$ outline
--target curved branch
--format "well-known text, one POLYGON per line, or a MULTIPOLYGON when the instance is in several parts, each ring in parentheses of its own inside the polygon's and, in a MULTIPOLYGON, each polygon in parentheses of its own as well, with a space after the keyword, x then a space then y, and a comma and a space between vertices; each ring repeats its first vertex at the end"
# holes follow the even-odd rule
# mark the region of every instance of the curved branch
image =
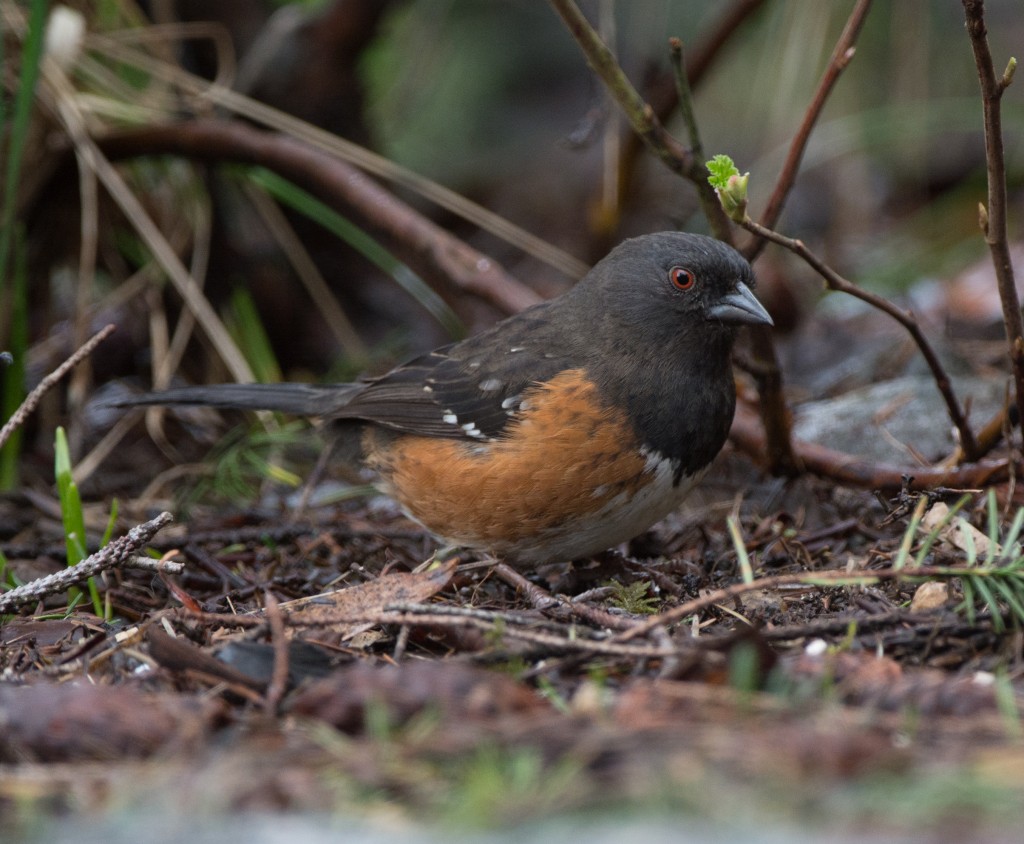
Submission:
POLYGON ((298 184, 328 202, 345 205, 359 216, 360 222, 382 238, 394 252, 441 284, 452 284, 489 302, 505 313, 514 313, 542 299, 539 295, 504 271, 496 261, 473 249, 417 212, 352 166, 289 136, 262 131, 240 122, 203 119, 112 133, 98 140, 99 147, 113 160, 146 155, 174 154, 201 160, 261 165, 298 184))

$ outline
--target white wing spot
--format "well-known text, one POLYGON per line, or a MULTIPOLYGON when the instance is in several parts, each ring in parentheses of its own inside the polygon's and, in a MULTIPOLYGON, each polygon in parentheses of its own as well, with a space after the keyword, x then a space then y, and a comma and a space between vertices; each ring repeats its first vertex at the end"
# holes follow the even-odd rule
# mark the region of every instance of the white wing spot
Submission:
POLYGON ((679 461, 667 458, 655 449, 643 445, 639 450, 641 455, 645 460, 644 473, 653 474, 658 482, 673 478, 679 466, 679 461))
POLYGON ((509 349, 510 353, 515 353, 525 351, 525 347, 519 346, 515 347, 512 347, 509 349))
POLYGON ((459 424, 457 415, 450 410, 446 410, 442 417, 442 421, 448 424, 456 425, 459 424))
POLYGON ((521 396, 519 394, 505 398, 501 403, 501 408, 511 414, 515 412, 518 408, 521 396))
POLYGON ((473 421, 460 426, 467 436, 478 438, 484 438, 483 432, 479 430, 473 421))
POLYGON ((502 385, 502 381, 496 378, 489 378, 480 382, 478 385, 479 390, 485 392, 490 392, 499 390, 502 385))

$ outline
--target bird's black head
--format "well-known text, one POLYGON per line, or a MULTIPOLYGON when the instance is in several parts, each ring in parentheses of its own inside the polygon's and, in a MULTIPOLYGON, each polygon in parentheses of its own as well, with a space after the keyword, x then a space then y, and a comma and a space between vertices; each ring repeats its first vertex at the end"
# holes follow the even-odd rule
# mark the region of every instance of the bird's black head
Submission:
POLYGON ((588 371, 612 406, 625 407, 642 444, 677 464, 676 480, 706 466, 723 445, 733 416, 736 397, 729 355, 738 325, 772 324, 771 318, 753 295, 754 278, 749 264, 736 250, 710 237, 667 231, 628 240, 609 253, 573 291, 570 304, 589 348, 588 371))
POLYGON ((663 325, 670 334, 690 328, 703 332, 731 334, 734 326, 745 324, 772 324, 771 318, 751 292, 755 284, 750 264, 733 248, 711 237, 680 232, 661 232, 624 241, 598 264, 584 283, 598 294, 604 314, 619 323, 649 334, 663 325))

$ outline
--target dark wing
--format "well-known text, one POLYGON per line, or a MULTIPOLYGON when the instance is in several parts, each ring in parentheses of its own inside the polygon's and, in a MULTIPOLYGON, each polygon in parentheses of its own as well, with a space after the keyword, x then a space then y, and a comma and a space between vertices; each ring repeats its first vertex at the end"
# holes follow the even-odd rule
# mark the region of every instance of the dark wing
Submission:
POLYGON ((543 330, 532 330, 534 325, 543 325, 543 321, 515 318, 483 334, 419 357, 378 378, 367 381, 332 417, 340 419, 360 419, 412 434, 450 438, 491 439, 500 437, 516 414, 524 391, 573 366, 572 356, 543 330))

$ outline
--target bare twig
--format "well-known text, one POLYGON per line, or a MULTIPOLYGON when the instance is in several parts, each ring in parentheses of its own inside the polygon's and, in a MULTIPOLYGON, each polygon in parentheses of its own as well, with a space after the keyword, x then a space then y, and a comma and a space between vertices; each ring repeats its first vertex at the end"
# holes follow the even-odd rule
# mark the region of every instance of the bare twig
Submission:
MULTIPOLYGON (((692 93, 685 67, 683 42, 677 38, 669 38, 670 50, 676 83, 680 111, 689 136, 692 153, 697 161, 703 162, 705 158, 692 98, 692 93)), ((726 242, 730 242, 731 236, 727 219, 721 213, 720 203, 708 180, 704 177, 695 179, 694 184, 697 190, 699 201, 715 237, 726 242)))
POLYGON ((38 385, 32 390, 12 416, 0 429, 0 448, 4 445, 16 429, 20 427, 40 402, 43 396, 71 370, 89 355, 107 337, 115 330, 115 325, 107 325, 94 335, 54 371, 42 379, 38 385))
POLYGON ((100 141, 100 148, 114 160, 142 155, 177 154, 201 160, 229 161, 261 165, 300 185, 326 201, 345 204, 360 216, 361 222, 383 238, 408 263, 424 270, 437 283, 451 283, 492 303, 506 313, 514 313, 540 300, 538 295, 505 272, 493 259, 479 253, 411 208, 350 165, 299 140, 259 130, 242 123, 211 119, 156 126, 109 135, 100 141))
POLYGON ((991 253, 1001 300, 1005 327, 1014 376, 1016 399, 1019 418, 1024 421, 1024 325, 1007 238, 1006 206, 1007 202, 1005 165, 1001 125, 1001 96, 1011 82, 1017 61, 1011 59, 1002 77, 997 78, 987 40, 983 0, 963 0, 967 29, 975 59, 982 94, 988 185, 988 203, 980 208, 980 224, 991 253))
POLYGON ((568 621, 573 618, 584 620, 596 627, 611 629, 626 629, 630 624, 629 620, 622 616, 618 616, 580 599, 566 600, 555 596, 530 581, 519 572, 505 563, 498 563, 494 568, 495 575, 525 597, 533 607, 548 617, 564 621, 568 621))
POLYGON ((669 42, 680 112, 689 136, 692 154, 700 161, 704 161, 704 152, 694 108, 691 88, 686 70, 683 41, 677 37, 671 37, 669 42))
POLYGON ((271 677, 265 693, 264 704, 264 714, 268 719, 276 716, 281 701, 286 691, 289 672, 289 657, 288 640, 285 634, 285 624, 280 604, 271 592, 267 591, 265 595, 265 615, 269 624, 273 651, 273 665, 271 677))
MULTIPOLYGON (((852 59, 855 51, 854 46, 873 0, 858 0, 848 19, 831 55, 830 59, 795 136, 792 141, 784 164, 760 221, 763 226, 771 228, 775 225, 794 182, 810 135, 831 92, 840 75, 852 59)), ((759 238, 743 250, 749 260, 753 260, 760 252, 764 245, 764 240, 759 238)))
POLYGON ((887 314, 901 324, 909 333, 919 349, 933 375, 938 389, 946 405, 948 414, 959 435, 960 445, 966 457, 970 460, 976 459, 978 451, 974 436, 952 388, 951 382, 939 358, 923 333, 915 317, 884 298, 864 289, 844 278, 809 250, 802 241, 786 237, 746 217, 740 224, 761 240, 769 240, 791 251, 800 257, 822 277, 830 290, 843 292, 869 304, 887 314))
POLYGON ((803 468, 794 452, 790 416, 783 388, 783 379, 770 329, 762 324, 749 327, 750 349, 756 368, 753 374, 760 399, 760 419, 765 431, 765 454, 767 468, 775 474, 789 476, 797 475, 803 468))
POLYGON ((0 595, 0 614, 10 612, 24 605, 35 602, 49 595, 64 592, 70 587, 106 570, 121 567, 132 562, 137 552, 160 530, 173 521, 171 514, 164 512, 152 520, 131 529, 126 535, 113 540, 106 546, 76 565, 18 587, 0 595))
POLYGON ((159 559, 136 555, 125 561, 121 568, 152 572, 159 572, 165 574, 181 574, 185 568, 185 563, 171 560, 170 557, 178 554, 177 549, 166 553, 159 559))

